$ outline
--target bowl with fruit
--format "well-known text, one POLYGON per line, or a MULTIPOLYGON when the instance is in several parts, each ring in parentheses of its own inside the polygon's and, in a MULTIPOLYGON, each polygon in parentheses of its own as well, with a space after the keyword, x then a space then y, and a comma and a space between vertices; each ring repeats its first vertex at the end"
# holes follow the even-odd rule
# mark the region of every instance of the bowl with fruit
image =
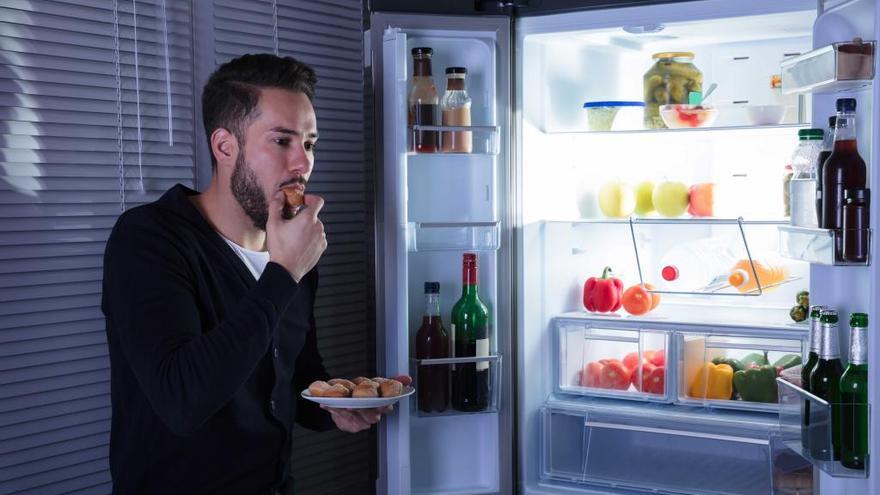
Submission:
POLYGON ((717 117, 718 113, 718 108, 703 105, 671 104, 673 105, 664 105, 660 107, 660 115, 663 121, 669 128, 675 129, 708 127, 713 123, 717 117))

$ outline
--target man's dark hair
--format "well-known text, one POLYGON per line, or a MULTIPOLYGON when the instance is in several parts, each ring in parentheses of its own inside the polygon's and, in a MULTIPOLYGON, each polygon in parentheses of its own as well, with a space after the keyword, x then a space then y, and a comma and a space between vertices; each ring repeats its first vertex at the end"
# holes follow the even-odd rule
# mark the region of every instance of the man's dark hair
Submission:
MULTIPOLYGON (((244 131, 258 103, 261 91, 266 88, 286 89, 303 93, 312 101, 314 96, 314 87, 317 82, 315 71, 307 65, 291 57, 281 57, 270 54, 247 54, 231 60, 222 65, 211 75, 202 92, 202 105, 203 123, 210 147, 211 133, 218 128, 226 128, 235 135, 240 145, 244 145, 244 131)), ((216 159, 211 152, 212 169, 216 167, 216 159)))

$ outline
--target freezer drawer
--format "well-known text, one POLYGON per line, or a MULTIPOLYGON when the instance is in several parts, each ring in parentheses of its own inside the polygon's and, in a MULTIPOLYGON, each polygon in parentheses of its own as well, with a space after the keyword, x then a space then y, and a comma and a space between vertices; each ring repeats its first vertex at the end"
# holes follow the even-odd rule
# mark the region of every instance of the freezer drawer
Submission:
POLYGON ((650 413, 639 416, 629 416, 615 413, 613 409, 602 411, 586 408, 581 411, 546 407, 541 410, 542 432, 542 452, 541 475, 543 481, 609 487, 619 490, 644 490, 649 493, 750 495, 773 494, 773 487, 769 430, 732 428, 728 425, 697 424, 684 414, 677 419, 652 417, 650 413))
POLYGON ((776 377, 780 370, 800 364, 803 353, 804 340, 797 336, 769 338, 754 336, 679 332, 677 336, 678 372, 679 379, 676 403, 730 409, 740 409, 773 412, 778 412, 776 377))
POLYGON ((556 320, 558 353, 557 392, 570 394, 662 402, 669 401, 666 371, 666 364, 669 333, 663 330, 610 328, 588 324, 583 321, 556 320))

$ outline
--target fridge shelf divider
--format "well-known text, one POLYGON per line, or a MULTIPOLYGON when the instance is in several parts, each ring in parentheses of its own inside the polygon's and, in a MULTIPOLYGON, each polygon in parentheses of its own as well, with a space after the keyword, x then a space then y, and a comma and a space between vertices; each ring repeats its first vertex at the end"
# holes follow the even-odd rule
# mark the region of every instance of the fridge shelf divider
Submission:
POLYGON ((789 221, 784 219, 745 220, 741 217, 737 218, 652 218, 630 217, 631 218, 611 219, 589 219, 574 221, 564 221, 575 227, 592 224, 634 224, 657 225, 780 225, 778 226, 788 225, 789 221))
POLYGON ((876 41, 858 43, 850 42, 833 43, 829 45, 780 62, 782 77, 782 90, 784 94, 803 93, 824 93, 854 90, 871 86, 875 71, 875 57, 876 41))
POLYGON ((417 133, 423 133, 428 132, 435 133, 439 151, 433 152, 425 152, 409 151, 408 154, 413 156, 420 155, 498 155, 500 151, 500 126, 454 126, 432 125, 413 125, 410 130, 412 135, 411 139, 415 143, 417 133), (447 134, 452 132, 459 133, 470 132, 472 150, 468 152, 443 150, 444 144, 447 134))
POLYGON ((868 228, 868 255, 865 262, 850 262, 841 260, 837 256, 837 246, 842 246, 841 233, 835 230, 800 227, 788 225, 782 225, 778 227, 780 232, 779 241, 779 251, 781 256, 792 259, 818 264, 832 266, 868 266, 871 262, 871 254, 873 239, 873 230, 868 228))
POLYGON ((691 128, 669 129, 635 129, 600 131, 590 131, 586 129, 578 130, 545 130, 544 134, 567 134, 572 135, 587 134, 592 135, 596 134, 611 135, 636 134, 669 133, 691 133, 714 132, 723 132, 721 131, 735 132, 774 129, 800 129, 809 127, 809 123, 794 123, 792 124, 747 125, 714 126, 691 128))
POLYGON ((416 416, 423 417, 454 416, 468 416, 478 414, 497 413, 501 403, 500 393, 502 370, 502 355, 494 353, 487 356, 475 356, 452 358, 439 358, 425 359, 411 358, 411 374, 414 378, 414 384, 417 392, 410 397, 411 410, 416 416), (430 412, 422 411, 418 406, 418 388, 419 366, 449 366, 447 370, 450 386, 452 382, 452 369, 455 364, 488 363, 489 375, 489 403, 486 409, 479 411, 460 411, 453 408, 450 402, 443 412, 434 411, 430 412))
POLYGON ((500 248, 500 222, 408 222, 406 230, 406 243, 408 252, 437 251, 494 251, 500 248))
MULTIPOLYGON (((835 413, 843 416, 842 407, 864 408, 866 424, 866 434, 870 431, 871 413, 871 404, 852 404, 830 403, 796 385, 781 378, 777 378, 778 400, 780 406, 778 435, 779 441, 783 446, 799 455, 829 475, 836 478, 865 478, 869 477, 870 454, 865 455, 865 470, 851 469, 843 466, 839 460, 816 459, 812 452, 811 443, 819 441, 828 446, 832 445, 832 429, 835 423, 832 417, 835 413), (808 436, 806 446, 803 440, 804 433, 808 436), (834 413, 835 409, 842 412, 834 413)), ((840 431, 841 436, 846 432, 840 431)), ((851 412, 855 415, 856 411, 851 412)))

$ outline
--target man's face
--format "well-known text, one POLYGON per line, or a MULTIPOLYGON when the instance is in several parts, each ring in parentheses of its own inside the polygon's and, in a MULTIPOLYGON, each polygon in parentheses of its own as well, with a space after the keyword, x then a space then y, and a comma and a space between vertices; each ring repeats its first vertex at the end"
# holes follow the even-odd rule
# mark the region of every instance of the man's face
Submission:
POLYGON ((288 90, 271 88, 262 90, 259 102, 245 131, 231 179, 231 188, 233 195, 256 227, 265 231, 268 215, 269 200, 281 187, 293 183, 305 184, 311 175, 314 159, 314 148, 318 137, 317 133, 315 112, 307 96, 302 93, 288 90))

